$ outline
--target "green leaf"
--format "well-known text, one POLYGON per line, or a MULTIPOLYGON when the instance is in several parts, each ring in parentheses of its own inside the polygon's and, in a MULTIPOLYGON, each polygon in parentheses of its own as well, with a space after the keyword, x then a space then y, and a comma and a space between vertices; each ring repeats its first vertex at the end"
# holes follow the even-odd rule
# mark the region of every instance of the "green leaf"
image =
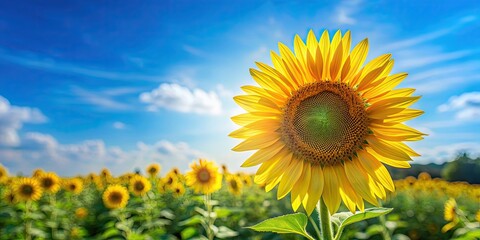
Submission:
POLYGON ((190 226, 195 225, 201 223, 203 218, 199 215, 194 215, 194 216, 187 219, 178 223, 179 226, 190 226))
POLYGON ((197 234, 197 230, 193 227, 189 227, 181 231, 181 238, 184 239, 189 239, 196 235, 197 234))
POLYGON ((238 233, 225 226, 220 226, 218 229, 218 231, 215 236, 218 238, 222 239, 235 237, 236 235, 237 237, 238 233))
MULTIPOLYGON (((365 220, 381 216, 387 214, 393 210, 393 208, 370 208, 364 210, 366 211, 362 212, 357 212, 353 214, 349 212, 345 214, 346 213, 340 213, 342 218, 343 218, 343 222, 341 218, 340 219, 341 223, 341 227, 344 227, 351 224, 365 220), (351 215, 345 218, 343 217, 347 215, 351 215)), ((334 216, 336 215, 338 214, 334 214, 334 216)))
POLYGON ((301 235, 311 240, 315 239, 308 234, 306 230, 307 220, 307 216, 302 213, 296 213, 294 214, 290 214, 268 219, 255 225, 247 228, 260 232, 273 232, 283 234, 289 233, 293 233, 301 235))
POLYGON ((217 218, 224 218, 230 215, 231 214, 231 210, 227 208, 224 208, 218 207, 214 209, 214 211, 217 215, 217 218))

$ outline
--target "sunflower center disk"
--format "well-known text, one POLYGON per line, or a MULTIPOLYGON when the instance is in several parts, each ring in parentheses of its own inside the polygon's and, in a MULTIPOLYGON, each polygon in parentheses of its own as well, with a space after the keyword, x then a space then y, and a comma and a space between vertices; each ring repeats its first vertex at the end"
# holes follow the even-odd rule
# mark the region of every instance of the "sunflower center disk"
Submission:
POLYGON ((204 169, 201 169, 198 173, 198 175, 197 176, 199 181, 203 183, 209 182, 210 178, 210 174, 208 170, 204 169))
POLYGON ((320 82, 305 85, 305 86, 296 91, 290 98, 285 107, 281 131, 282 135, 282 139, 291 150, 299 157, 313 164, 318 164, 330 166, 338 164, 352 156, 355 152, 362 144, 368 131, 368 120, 363 101, 354 90, 342 83, 320 82))

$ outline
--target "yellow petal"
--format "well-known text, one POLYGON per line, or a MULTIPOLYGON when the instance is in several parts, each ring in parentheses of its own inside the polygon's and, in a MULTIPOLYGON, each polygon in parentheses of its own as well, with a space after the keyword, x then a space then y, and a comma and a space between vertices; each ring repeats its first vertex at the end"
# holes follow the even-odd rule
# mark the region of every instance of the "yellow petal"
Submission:
POLYGON ((325 166, 323 169, 324 177, 325 181, 324 186, 322 197, 323 198, 325 203, 331 214, 335 213, 338 209, 341 201, 341 199, 339 191, 339 180, 332 166, 325 166))
POLYGON ((234 116, 231 118, 233 122, 239 125, 244 126, 250 123, 261 119, 268 118, 273 118, 280 119, 281 117, 281 113, 269 112, 251 112, 249 113, 245 113, 234 116))
POLYGON ((286 196, 292 189, 294 185, 302 173, 304 160, 299 160, 294 158, 291 162, 290 166, 286 169, 281 182, 280 183, 277 193, 277 199, 280 199, 286 196))
MULTIPOLYGON (((342 70, 342 74, 341 78, 346 80, 345 81, 345 82, 350 83, 351 78, 356 75, 359 70, 360 66, 364 63, 367 57, 368 51, 368 39, 365 39, 356 45, 347 59, 346 62, 349 62, 349 66, 347 69, 344 65, 344 68, 342 70)), ((352 86, 354 85, 349 85, 352 86)))
POLYGON ((367 201, 373 204, 375 204, 377 201, 374 196, 373 192, 369 185, 368 175, 360 164, 358 164, 358 159, 354 158, 353 160, 348 160, 344 162, 345 170, 346 175, 351 185, 358 194, 367 201))
POLYGON ((268 132, 270 133, 262 133, 248 138, 236 146, 231 150, 236 151, 243 151, 254 150, 268 147, 280 139, 280 135, 276 133, 272 133, 268 132))
POLYGON ((311 165, 309 164, 305 164, 303 165, 304 169, 302 171, 303 173, 299 178, 292 189, 291 194, 291 199, 292 207, 294 211, 297 211, 309 188, 311 179, 311 165))
POLYGON ((370 89, 363 94, 363 97, 369 99, 388 92, 400 84, 408 75, 407 73, 397 73, 399 74, 394 74, 387 77, 381 84, 374 88, 370 89))
POLYGON ((266 148, 264 148, 260 149, 249 157, 241 166, 242 167, 248 167, 255 166, 264 162, 272 158, 286 146, 280 141, 277 141, 277 142, 266 148))
POLYGON ((386 157, 378 153, 371 148, 367 147, 366 149, 368 153, 369 153, 377 159, 382 162, 393 167, 400 168, 409 168, 411 167, 407 160, 397 160, 386 157))
POLYGON ((358 158, 361 164, 368 173, 369 175, 373 177, 375 181, 379 182, 386 188, 390 191, 393 192, 395 188, 391 177, 387 169, 379 161, 366 151, 358 151, 357 154, 358 154, 358 158))
POLYGON ((393 145, 388 142, 381 140, 375 137, 375 136, 370 135, 366 137, 366 140, 371 148, 376 152, 379 154, 388 158, 391 158, 395 160, 411 160, 410 156, 401 149, 393 145))
POLYGON ((322 34, 322 35, 319 42, 319 46, 322 51, 323 65, 323 70, 322 79, 326 79, 330 77, 329 68, 330 50, 330 41, 329 34, 327 30, 325 30, 322 34))
POLYGON ((307 214, 310 215, 313 211, 321 196, 323 192, 325 179, 324 181, 324 175, 321 167, 317 165, 318 166, 312 166, 311 169, 311 178, 307 193, 308 197, 304 200, 303 204, 307 214))
MULTIPOLYGON (((345 172, 344 167, 336 167, 338 168, 334 168, 338 177, 340 185, 340 195, 346 207, 353 213, 355 213, 356 209, 356 204, 358 196, 356 194, 349 182, 346 176, 345 172)), ((364 199, 360 199, 361 202, 364 199)))

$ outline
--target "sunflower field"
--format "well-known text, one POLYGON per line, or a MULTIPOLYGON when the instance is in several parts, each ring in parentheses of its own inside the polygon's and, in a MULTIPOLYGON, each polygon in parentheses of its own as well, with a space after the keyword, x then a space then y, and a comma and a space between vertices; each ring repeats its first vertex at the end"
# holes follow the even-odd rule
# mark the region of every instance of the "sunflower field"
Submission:
MULTIPOLYGON (((258 233, 249 228, 268 218, 292 213, 289 197, 277 201, 276 190, 265 193, 265 189, 252 183, 252 175, 245 173, 232 173, 224 166, 218 169, 213 163, 202 160, 199 164, 192 164, 192 171, 184 174, 175 168, 163 175, 159 174, 160 166, 154 163, 145 170, 146 174, 132 172, 113 177, 107 168, 100 172, 72 178, 59 177, 58 174, 37 169, 29 176, 9 176, 7 169, 0 167, 0 191, 2 198, 0 205, 0 239, 208 239, 209 235, 216 239, 303 239, 303 237, 291 234, 278 235, 271 233, 258 233), (209 194, 202 194, 206 189, 199 189, 198 181, 209 178, 212 182, 207 186, 209 194), (194 181, 191 177, 192 173, 198 176, 194 181)), ((478 239, 480 228, 480 186, 461 182, 448 182, 441 179, 433 179, 425 172, 416 177, 410 177, 395 181, 396 191, 383 202, 383 206, 395 208, 383 219, 372 219, 350 225, 344 231, 341 239, 382 239, 385 234, 396 239, 478 239)), ((305 226, 307 232, 314 234, 315 230, 313 224, 309 223, 305 226)), ((312 218, 319 218, 314 211, 312 218)))

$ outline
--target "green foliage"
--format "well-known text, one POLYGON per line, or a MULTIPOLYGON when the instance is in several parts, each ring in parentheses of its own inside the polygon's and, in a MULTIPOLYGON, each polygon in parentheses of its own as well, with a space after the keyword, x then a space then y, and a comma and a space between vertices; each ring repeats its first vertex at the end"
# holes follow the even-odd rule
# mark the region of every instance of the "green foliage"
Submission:
POLYGON ((306 215, 302 213, 298 213, 294 214, 290 214, 268 219, 248 228, 261 232, 273 232, 283 234, 289 233, 293 233, 301 235, 309 239, 315 239, 310 236, 306 230, 307 222, 308 219, 306 215))

